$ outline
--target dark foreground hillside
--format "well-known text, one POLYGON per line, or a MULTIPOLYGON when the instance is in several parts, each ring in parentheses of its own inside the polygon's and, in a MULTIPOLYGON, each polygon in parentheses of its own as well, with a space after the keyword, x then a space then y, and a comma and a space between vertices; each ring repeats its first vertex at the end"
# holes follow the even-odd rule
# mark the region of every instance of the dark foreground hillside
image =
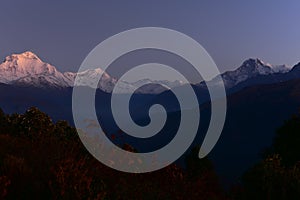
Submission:
MULTIPOLYGON (((122 173, 111 169, 103 165, 93 158, 84 148, 77 136, 75 129, 71 127, 64 121, 59 121, 54 124, 48 116, 35 108, 31 108, 23 114, 18 114, 6 115, 0 111, 0 198, 11 199, 223 199, 224 195, 220 186, 216 175, 210 162, 206 159, 202 160, 197 159, 197 148, 186 157, 186 169, 173 165, 155 172, 144 174, 132 174, 122 173)), ((131 146, 124 144, 123 148, 129 151, 136 151, 131 146)))
MULTIPOLYGON (((300 116, 296 115, 284 122, 283 126, 278 129, 271 145, 263 153, 259 162, 251 164, 250 168, 239 178, 240 182, 230 186, 228 191, 224 191, 219 183, 219 179, 215 172, 211 162, 207 159, 197 159, 198 150, 196 147, 185 156, 185 167, 174 164, 155 172, 143 174, 131 174, 115 171, 101 164, 88 153, 80 142, 75 130, 64 121, 53 122, 49 116, 35 108, 31 108, 23 114, 6 115, 0 109, 0 199, 198 199, 238 199, 242 200, 261 199, 300 199, 300 116)), ((127 144, 122 144, 122 148, 128 151, 136 152, 139 151, 127 144)))

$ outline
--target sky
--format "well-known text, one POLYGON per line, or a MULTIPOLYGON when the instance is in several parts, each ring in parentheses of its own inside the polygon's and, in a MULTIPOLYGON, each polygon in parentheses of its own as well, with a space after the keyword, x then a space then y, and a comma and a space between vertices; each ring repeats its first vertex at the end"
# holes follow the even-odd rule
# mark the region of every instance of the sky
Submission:
POLYGON ((102 41, 111 36, 127 29, 150 26, 170 28, 181 32, 191 37, 201 44, 211 56, 221 71, 231 70, 240 66, 243 61, 249 58, 259 58, 268 63, 294 65, 300 61, 300 0, 254 0, 250 1, 242 0, 230 0, 226 1, 206 0, 199 1, 155 0, 148 1, 144 0, 121 0, 117 1, 111 0, 106 1, 86 0, 54 0, 50 1, 32 0, 1 0, 0 7, 0 58, 4 60, 5 56, 15 53, 20 53, 27 50, 34 52, 43 60, 55 66, 61 71, 77 71, 83 60, 92 49, 102 41))

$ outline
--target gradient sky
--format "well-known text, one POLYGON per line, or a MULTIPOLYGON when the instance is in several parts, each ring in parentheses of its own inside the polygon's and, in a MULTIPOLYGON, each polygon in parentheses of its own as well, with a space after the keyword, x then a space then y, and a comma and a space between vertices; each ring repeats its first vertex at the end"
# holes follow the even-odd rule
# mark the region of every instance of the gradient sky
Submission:
POLYGON ((1 0, 0 7, 0 59, 13 53, 18 53, 28 50, 35 52, 42 59, 52 64, 62 71, 76 71, 87 54, 100 42, 110 36, 125 30, 138 27, 153 26, 171 28, 189 35, 200 43, 205 48, 215 61, 221 72, 238 67, 242 61, 250 57, 256 57, 273 64, 284 64, 293 65, 300 61, 300 1, 296 0, 279 1, 275 0, 255 0, 249 1, 237 0, 219 1, 211 0, 195 1, 155 0, 148 1, 138 0, 117 1, 75 0, 54 0, 50 1, 32 0, 1 0))

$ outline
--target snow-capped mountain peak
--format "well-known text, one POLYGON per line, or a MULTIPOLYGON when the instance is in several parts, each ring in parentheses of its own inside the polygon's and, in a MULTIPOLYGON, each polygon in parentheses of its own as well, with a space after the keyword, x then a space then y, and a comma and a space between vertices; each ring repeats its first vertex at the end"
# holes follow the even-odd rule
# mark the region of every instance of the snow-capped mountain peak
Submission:
POLYGON ((41 61, 39 57, 37 55, 30 51, 28 51, 18 54, 13 54, 9 56, 6 57, 5 61, 20 60, 33 59, 41 61))
POLYGON ((24 52, 20 54, 13 54, 13 56, 22 57, 29 59, 35 59, 40 60, 38 56, 32 52, 31 51, 28 51, 24 52))
POLYGON ((242 66, 239 68, 243 68, 244 67, 250 69, 248 70, 252 69, 255 72, 257 72, 262 75, 265 75, 275 73, 285 73, 289 71, 290 71, 291 68, 289 66, 282 64, 284 65, 272 65, 268 63, 263 62, 261 59, 256 58, 256 59, 251 58, 243 62, 242 66))
POLYGON ((23 85, 30 85, 38 87, 43 87, 47 86, 52 87, 64 87, 69 86, 70 80, 61 73, 53 66, 47 63, 45 63, 35 54, 29 51, 19 54, 12 54, 11 56, 7 56, 4 62, 0 66, 0 83, 23 85))
POLYGON ((49 64, 43 62, 33 53, 28 51, 21 54, 12 54, 11 56, 7 56, 4 62, 0 66, 1 74, 3 77, 3 73, 10 74, 8 73, 13 73, 14 77, 10 77, 10 78, 15 79, 17 79, 23 76, 29 75, 32 74, 39 74, 46 73, 53 74, 57 72, 56 68, 53 66, 49 64))
POLYGON ((255 59, 251 58, 243 62, 243 64, 236 70, 234 70, 240 74, 246 75, 247 73, 248 75, 257 74, 266 75, 272 73, 272 69, 270 65, 265 63, 259 59, 255 59))
MULTIPOLYGON (((245 60, 240 67, 232 71, 228 71, 221 74, 224 83, 226 88, 230 88, 235 86, 240 83, 254 77, 261 75, 268 75, 276 73, 285 73, 291 70, 290 69, 290 68, 285 65, 276 65, 274 66, 270 64, 264 62, 260 59, 256 58, 257 59, 251 58, 246 60, 245 60)), ((210 84, 218 86, 220 83, 219 84, 219 79, 215 78, 211 80, 210 84)), ((205 83, 200 83, 200 85, 202 84, 203 85, 205 83)))
POLYGON ((258 75, 267 75, 273 73, 273 71, 270 65, 265 63, 259 59, 255 59, 251 58, 245 61, 244 61, 240 67, 233 71, 228 71, 224 73, 221 75, 223 79, 224 83, 227 88, 236 85, 241 82, 258 75))

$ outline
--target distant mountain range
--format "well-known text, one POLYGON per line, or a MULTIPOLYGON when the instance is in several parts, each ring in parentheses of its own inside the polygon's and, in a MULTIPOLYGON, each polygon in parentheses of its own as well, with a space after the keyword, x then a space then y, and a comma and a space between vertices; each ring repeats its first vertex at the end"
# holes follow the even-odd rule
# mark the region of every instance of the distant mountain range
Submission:
MULTIPOLYGON (((85 82, 83 77, 88 77, 92 81, 99 77, 100 73, 104 73, 103 74, 98 84, 98 88, 106 92, 111 92, 118 81, 117 79, 102 71, 101 68, 87 70, 79 73, 71 72, 65 72, 63 73, 57 70, 56 67, 44 62, 35 54, 29 51, 19 54, 14 54, 7 56, 2 64, 0 64, 0 83, 25 87, 50 88, 54 88, 59 89, 73 86, 76 75, 80 85, 85 86, 90 85, 90 82, 85 82)), ((264 78, 264 83, 270 82, 270 83, 283 81, 291 79, 295 76, 291 77, 286 76, 286 74, 294 69, 284 65, 273 65, 265 63, 259 59, 249 59, 244 61, 240 67, 233 71, 228 71, 220 75, 227 90, 231 89, 248 81, 248 83, 243 86, 255 85, 262 82, 258 79, 264 78), (266 76, 270 77, 266 81, 266 76), (279 76, 284 75, 284 78, 279 76)), ((120 80, 122 89, 122 93, 127 93, 130 91, 135 90, 139 93, 159 94, 171 88, 184 86, 184 83, 180 81, 169 81, 165 80, 161 81, 147 79, 143 79, 136 82, 131 83, 120 80), (138 89, 138 85, 142 85, 140 84, 146 85, 138 89)), ((215 77, 209 83, 217 87, 220 84, 215 77)), ((202 88, 206 88, 206 82, 201 82, 195 86, 202 88)))
MULTIPOLYGON (((37 87, 38 88, 56 88, 56 89, 69 87, 73 87, 76 75, 80 86, 87 86, 91 85, 90 82, 86 82, 84 77, 88 77, 92 81, 99 77, 101 72, 103 74, 98 84, 98 88, 106 92, 111 92, 118 81, 117 79, 102 71, 101 68, 87 70, 78 73, 70 72, 65 72, 63 73, 59 71, 53 66, 44 62, 35 54, 29 51, 19 54, 15 54, 6 57, 4 61, 0 66, 0 83, 12 85, 37 87)), ((141 93, 154 93, 154 94, 162 92, 172 87, 176 87, 183 84, 179 81, 153 81, 148 79, 144 79, 137 82, 130 83, 123 81, 121 81, 122 93, 127 93, 138 88, 137 85, 154 83, 156 85, 142 87, 136 92, 141 93), (162 86, 157 85, 162 83, 162 86)))

